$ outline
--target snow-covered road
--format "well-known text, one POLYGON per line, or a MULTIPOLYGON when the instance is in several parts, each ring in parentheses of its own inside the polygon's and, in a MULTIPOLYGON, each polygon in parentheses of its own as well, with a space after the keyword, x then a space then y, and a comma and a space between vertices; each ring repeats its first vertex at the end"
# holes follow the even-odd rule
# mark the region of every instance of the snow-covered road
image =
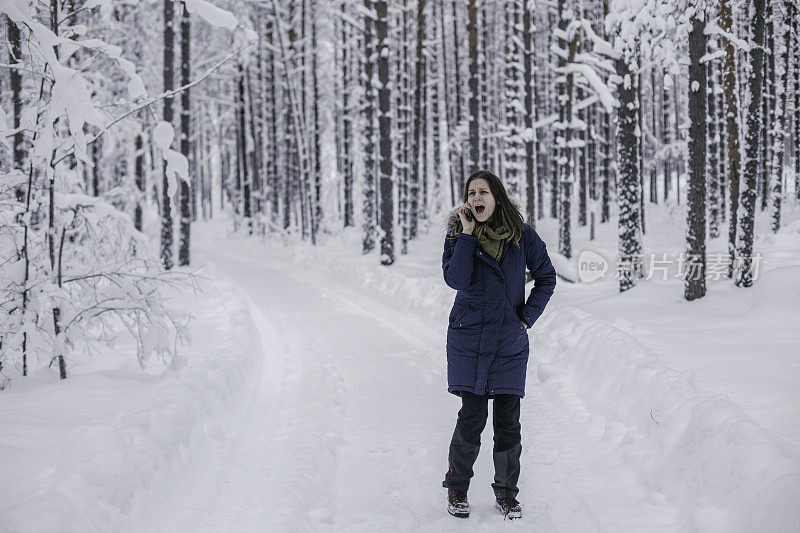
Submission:
POLYGON ((336 277, 289 263, 240 241, 201 247, 200 255, 238 284, 250 307, 261 336, 263 362, 248 401, 233 424, 236 429, 214 453, 193 458, 187 471, 171 479, 141 517, 139 526, 174 531, 496 531, 499 526, 547 531, 677 531, 687 515, 644 489, 611 440, 601 438, 606 430, 578 399, 564 395, 564 382, 556 395, 537 385, 536 366, 529 368, 529 384, 522 410, 523 450, 519 497, 525 514, 522 520, 506 524, 493 507, 490 416, 469 495, 474 512, 466 522, 446 514, 443 481, 448 447, 460 402, 446 391, 443 329, 379 293, 369 295, 336 277))

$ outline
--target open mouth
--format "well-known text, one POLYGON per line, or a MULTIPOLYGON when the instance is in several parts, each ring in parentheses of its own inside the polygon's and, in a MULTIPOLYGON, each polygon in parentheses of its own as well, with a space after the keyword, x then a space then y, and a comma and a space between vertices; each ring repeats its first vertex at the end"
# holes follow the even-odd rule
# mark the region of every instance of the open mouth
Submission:
POLYGON ((476 205, 475 208, 476 214, 480 214, 484 212, 485 210, 485 206, 481 205, 476 205))

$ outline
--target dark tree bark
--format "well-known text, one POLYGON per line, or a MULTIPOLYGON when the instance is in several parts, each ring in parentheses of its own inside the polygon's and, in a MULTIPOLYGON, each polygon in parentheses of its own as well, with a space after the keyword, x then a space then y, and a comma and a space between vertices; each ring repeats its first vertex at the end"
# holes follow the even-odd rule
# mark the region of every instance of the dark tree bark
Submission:
POLYGON ((657 178, 656 157, 657 153, 658 123, 657 108, 656 103, 658 98, 658 94, 656 80, 656 70, 654 67, 651 71, 650 81, 651 91, 650 107, 651 111, 651 129, 649 138, 651 139, 650 145, 649 163, 650 185, 649 200, 651 203, 658 204, 657 187, 657 178))
POLYGON ((637 76, 631 74, 629 66, 624 57, 616 61, 616 72, 623 81, 618 91, 620 105, 618 109, 618 168, 617 191, 619 206, 618 224, 619 234, 619 257, 618 272, 620 293, 634 287, 640 275, 641 233, 640 198, 641 194, 638 156, 639 158, 638 141, 636 134, 639 109, 637 105, 637 76))
MULTIPOLYGON (((430 79, 430 105, 429 120, 430 118, 433 163, 431 200, 433 204, 432 212, 437 213, 442 210, 444 199, 441 190, 441 138, 440 119, 442 115, 442 105, 446 106, 446 92, 440 96, 440 82, 446 83, 446 70, 444 66, 446 60, 443 53, 444 41, 443 29, 439 23, 441 17, 439 12, 443 6, 441 0, 434 0, 431 4, 431 15, 428 23, 433 32, 435 45, 433 49, 432 60, 428 62, 429 67, 427 75, 430 79)), ((424 198, 428 196, 426 191, 424 198)))
MULTIPOLYGON (((610 204, 611 182, 612 177, 611 170, 612 152, 615 145, 612 124, 613 117, 611 113, 602 112, 602 136, 603 144, 602 167, 602 194, 601 223, 610 220, 610 204)), ((608 0, 602 0, 602 20, 605 20, 608 15, 608 0)), ((604 28, 604 24, 601 24, 602 34, 605 40, 609 40, 604 28)))
MULTIPOLYGON (((665 147, 669 147, 671 143, 671 126, 670 121, 671 115, 669 111, 669 86, 667 82, 667 76, 666 71, 662 71, 662 109, 663 113, 662 126, 662 142, 665 147)), ((664 203, 668 202, 671 185, 671 175, 672 171, 671 164, 672 157, 670 152, 665 152, 664 159, 664 173, 663 177, 664 197, 664 203)))
POLYGON ((320 103, 318 83, 317 62, 317 0, 310 0, 311 10, 311 52, 312 56, 311 67, 311 76, 313 104, 313 139, 314 159, 313 178, 314 184, 313 199, 313 208, 311 234, 312 244, 316 244, 322 215, 321 190, 321 148, 319 111, 320 103))
POLYGON ((241 190, 242 192, 242 212, 248 233, 252 233, 253 227, 252 222, 251 175, 248 163, 246 135, 247 134, 246 123, 247 108, 245 102, 244 77, 244 69, 240 62, 238 66, 237 85, 237 117, 238 121, 237 128, 238 133, 237 138, 237 152, 239 161, 241 190))
POLYGON ((589 200, 589 212, 590 240, 595 240, 596 222, 596 201, 597 197, 596 192, 596 152, 595 129, 597 111, 590 106, 587 110, 587 127, 586 166, 588 194, 589 200))
MULTIPOLYGON (((727 172, 730 205, 729 209, 730 215, 728 241, 729 262, 728 267, 728 277, 733 278, 733 263, 737 238, 737 218, 739 199, 740 161, 739 131, 738 126, 739 102, 739 93, 737 79, 737 51, 732 42, 722 36, 726 53, 723 59, 724 79, 723 93, 725 98, 725 116, 727 172)), ((720 0, 720 13, 719 24, 722 30, 730 34, 734 33, 730 0, 720 0)))
MULTIPOLYGON (((165 161, 163 165, 161 224, 160 240, 161 248, 161 259, 163 267, 168 270, 173 267, 173 221, 170 202, 168 181, 165 161)), ((173 26, 174 4, 173 0, 164 0, 164 6, 163 18, 164 22, 164 49, 163 72, 164 92, 174 90, 174 37, 173 26)), ((163 108, 163 120, 171 124, 174 118, 173 113, 173 99, 168 97, 164 99, 163 108)))
POLYGON ((710 61, 705 64, 707 85, 706 98, 708 116, 707 125, 707 150, 706 181, 708 189, 709 237, 713 239, 719 237, 720 215, 720 193, 718 169, 718 139, 716 127, 716 99, 714 79, 715 66, 710 61))
MULTIPOLYGON (((783 68, 780 81, 775 86, 776 105, 774 112, 776 119, 774 131, 772 193, 772 232, 777 233, 781 226, 782 202, 783 198, 784 150, 788 136, 789 114, 787 109, 789 85, 789 52, 791 44, 791 34, 790 30, 793 13, 791 2, 785 2, 783 33, 784 47, 779 60, 783 68)), ((777 57, 777 49, 773 44, 772 54, 777 57)))
MULTIPOLYGON (((350 96, 352 72, 350 70, 352 61, 351 56, 355 54, 355 49, 351 43, 351 33, 350 25, 342 18, 342 137, 341 141, 342 147, 341 161, 343 181, 344 203, 343 209, 344 227, 349 227, 355 225, 353 190, 354 179, 353 172, 353 155, 352 151, 353 137, 352 127, 353 123, 352 112, 350 108, 350 96)), ((342 0, 341 5, 341 14, 346 15, 347 0, 342 0)))
POLYGON ((773 13, 773 7, 772 0, 765 1, 764 69, 762 102, 763 118, 760 123, 762 128, 762 141, 761 145, 762 153, 761 184, 760 194, 761 198, 761 211, 766 210, 769 203, 770 185, 774 176, 773 171, 773 153, 776 97, 775 90, 776 86, 774 53, 775 49, 773 13))
POLYGON ((558 65, 561 76, 558 90, 559 110, 559 123, 556 129, 556 146, 558 150, 557 175, 557 188, 555 193, 558 197, 559 245, 559 252, 567 258, 572 258, 571 233, 571 220, 572 188, 575 178, 574 151, 572 147, 573 106, 574 74, 564 72, 567 64, 573 60, 578 46, 577 35, 569 44, 564 37, 568 24, 572 17, 570 9, 565 0, 559 0, 558 6, 560 35, 558 39, 558 65))
POLYGON ((473 171, 479 168, 491 169, 494 173, 499 173, 494 164, 494 145, 490 136, 491 129, 496 122, 495 117, 491 116, 490 105, 490 99, 492 95, 489 94, 488 85, 489 80, 492 76, 491 67, 491 59, 487 56, 491 53, 488 35, 488 28, 490 24, 486 2, 478 2, 476 6, 478 17, 477 26, 480 30, 477 40, 478 87, 477 91, 479 104, 478 137, 480 145, 478 149, 481 159, 474 163, 475 167, 473 171))
POLYGON ((537 172, 538 168, 537 158, 539 150, 539 136, 532 126, 539 116, 539 105, 534 106, 533 77, 534 73, 533 54, 533 23, 531 9, 527 2, 523 2, 522 37, 524 60, 523 69, 524 91, 524 105, 525 111, 524 118, 525 134, 524 138, 525 154, 525 178, 527 203, 526 208, 526 218, 531 226, 536 227, 537 213, 537 204, 541 213, 541 189, 537 190, 539 183, 537 172))
POLYGON ((793 47, 792 45, 793 55, 794 103, 794 134, 793 139, 794 155, 795 189, 796 199, 800 201, 800 3, 796 0, 791 0, 793 18, 791 17, 792 23, 793 47))
MULTIPOLYGON (((272 222, 277 226, 280 215, 280 185, 285 186, 285 180, 279 180, 279 158, 280 154, 278 128, 278 121, 281 114, 278 101, 278 94, 279 86, 276 80, 276 57, 274 51, 274 40, 275 22, 271 19, 267 19, 266 41, 268 46, 267 57, 268 88, 266 105, 269 113, 269 133, 267 167, 267 181, 270 187, 271 215, 272 222)), ((283 208, 288 213, 288 204, 283 208)))
POLYGON ((364 130, 364 160, 363 209, 364 220, 363 227, 363 240, 362 251, 365 255, 375 248, 377 206, 375 144, 374 110, 378 107, 374 87, 372 83, 375 69, 376 51, 374 36, 373 4, 372 0, 364 0, 365 15, 364 20, 364 40, 365 56, 363 65, 364 71, 364 81, 362 110, 364 130))
POLYGON ((391 97, 389 87, 389 58, 388 23, 387 19, 388 9, 386 0, 380 0, 375 3, 377 16, 376 25, 378 57, 377 63, 380 86, 378 93, 379 107, 380 163, 380 226, 382 231, 381 242, 381 265, 390 265, 394 263, 395 255, 394 246, 393 209, 392 154, 391 121, 390 111, 391 97))
POLYGON ((502 173, 505 179, 508 193, 517 196, 527 191, 527 185, 530 181, 527 175, 527 144, 522 137, 522 129, 526 120, 530 119, 532 112, 521 112, 520 105, 525 105, 528 91, 525 87, 525 60, 530 58, 526 55, 521 17, 522 8, 518 0, 506 1, 504 8, 506 28, 504 38, 505 49, 503 50, 504 98, 505 115, 504 120, 507 133, 502 139, 503 144, 502 159, 502 173))
POLYGON ((480 140, 479 129, 480 107, 479 80, 478 35, 477 0, 469 0, 469 24, 468 28, 469 40, 470 75, 469 82, 469 129, 470 157, 467 172, 471 173, 477 170, 480 164, 480 140))
POLYGON ((420 187, 424 174, 420 174, 420 168, 425 169, 427 158, 426 150, 425 101, 427 96, 425 88, 425 73, 427 69, 424 40, 425 36, 425 0, 418 0, 417 7, 416 66, 415 89, 414 99, 415 105, 413 127, 413 139, 411 161, 411 185, 409 238, 416 238, 418 230, 418 220, 420 187))
MULTIPOLYGON (((759 171, 759 136, 763 75, 763 49, 757 46, 750 50, 751 67, 749 83, 750 97, 747 116, 748 126, 745 139, 746 149, 746 161, 740 200, 741 210, 736 255, 738 262, 734 281, 737 286, 750 287, 752 283, 752 258, 757 179, 759 171)), ((753 0, 753 37, 755 42, 760 43, 764 40, 765 8, 764 0, 753 0)))
MULTIPOLYGON (((20 69, 12 68, 9 72, 9 81, 11 93, 13 120, 13 128, 17 130, 20 126, 20 122, 22 109, 21 102, 22 78, 20 69)), ((22 52, 19 29, 9 16, 7 19, 7 32, 9 48, 9 63, 22 63, 22 52)), ((16 131, 12 140, 12 146, 13 168, 24 172, 24 162, 25 156, 23 131, 16 131)), ((15 192, 17 201, 23 201, 26 195, 24 188, 18 187, 15 192)))
MULTIPOLYGON (((578 182, 578 189, 577 193, 578 199, 577 220, 578 226, 583 227, 587 225, 587 172, 586 155, 587 131, 584 125, 587 124, 587 109, 584 108, 576 112, 581 126, 577 128, 577 138, 579 146, 574 151, 577 168, 578 182)), ((576 100, 580 102, 585 98, 585 94, 582 88, 577 88, 576 100)))
MULTIPOLYGON (((181 152, 189 162, 189 173, 186 179, 180 180, 180 216, 178 262, 179 266, 188 266, 190 262, 190 227, 192 215, 191 205, 190 182, 193 178, 190 154, 191 147, 190 134, 190 89, 184 89, 181 94, 181 121, 180 142, 181 152)), ((186 7, 185 2, 181 2, 182 9, 181 26, 181 86, 190 84, 190 72, 191 30, 189 14, 186 7)))
POLYGON ((690 301, 704 296, 706 292, 705 274, 706 258, 705 246, 706 224, 706 182, 705 178, 706 164, 706 109, 707 97, 706 66, 700 62, 706 51, 705 21, 696 16, 691 19, 692 26, 689 36, 689 110, 690 126, 688 150, 689 154, 689 175, 687 197, 688 208, 687 233, 687 254, 684 295, 685 299, 690 301))
POLYGON ((91 195, 96 197, 100 195, 101 168, 101 164, 103 144, 103 138, 101 138, 91 144, 89 150, 92 161, 92 166, 90 174, 91 180, 91 195))
MULTIPOLYGON (((716 76, 714 81, 715 89, 715 95, 714 93, 716 113, 712 119, 716 122, 717 140, 718 160, 717 173, 720 192, 720 220, 722 224, 726 221, 727 213, 727 184, 726 180, 727 172, 727 138, 725 130, 725 125, 726 121, 723 89, 724 83, 724 73, 723 60, 720 60, 715 71, 716 76)), ((719 37, 717 43, 717 50, 722 49, 723 38, 719 37)))
MULTIPOLYGON (((639 199, 640 203, 640 207, 639 211, 641 219, 640 226, 642 235, 646 234, 645 214, 646 215, 644 196, 645 196, 644 177, 644 111, 642 103, 642 97, 641 93, 643 81, 643 76, 641 72, 637 75, 637 106, 639 110, 638 114, 639 128, 640 134, 638 138, 638 148, 639 152, 638 157, 639 167, 640 189, 641 193, 639 199)), ((637 59, 637 63, 641 64, 641 55, 637 59)))
POLYGON ((612 154, 614 143, 614 138, 612 124, 612 115, 606 112, 602 112, 602 144, 603 148, 602 159, 602 176, 601 223, 610 221, 611 186, 612 174, 612 154))
MULTIPOLYGON (((459 28, 458 5, 457 0, 452 0, 453 20, 453 42, 454 70, 455 85, 453 89, 455 96, 455 107, 452 114, 452 121, 448 125, 448 140, 450 157, 451 191, 451 204, 455 205, 463 195, 463 186, 466 180, 463 149, 464 144, 455 132, 462 123, 463 115, 463 109, 461 95, 460 56, 461 43, 459 39, 459 28)), ((445 28, 444 15, 442 15, 442 23, 443 33, 445 28)))
POLYGON ((252 214, 262 213, 262 208, 260 199, 262 190, 260 168, 261 170, 261 145, 257 114, 256 96, 252 87, 250 68, 244 68, 246 100, 245 98, 247 122, 245 133, 248 137, 249 141, 245 147, 248 157, 248 162, 250 166, 250 170, 249 174, 251 186, 251 206, 252 214))
MULTIPOLYGON (((674 121, 674 138, 675 142, 679 142, 683 140, 683 137, 680 126, 680 111, 679 88, 678 78, 674 75, 672 78, 672 84, 674 105, 673 107, 675 120, 674 121)), ((676 203, 680 205, 680 179, 684 172, 684 163, 683 156, 678 152, 674 159, 676 164, 677 176, 675 182, 676 203)))
POLYGON ((138 194, 135 204, 134 211, 134 226, 138 231, 142 231, 143 227, 143 203, 145 199, 144 155, 143 142, 143 135, 140 131, 136 136, 135 143, 135 163, 134 167, 135 179, 135 183, 138 194))
POLYGON ((394 170, 397 179, 398 199, 398 223, 400 231, 400 254, 406 254, 409 234, 410 215, 409 211, 410 201, 410 175, 409 170, 410 160, 408 147, 410 131, 408 119, 409 95, 408 77, 409 51, 410 46, 408 36, 408 0, 403 0, 395 21, 397 39, 396 44, 389 49, 396 51, 392 56, 394 67, 389 69, 395 73, 394 88, 396 89, 393 95, 395 104, 394 113, 395 120, 392 124, 394 131, 392 138, 396 144, 392 151, 396 162, 394 170))

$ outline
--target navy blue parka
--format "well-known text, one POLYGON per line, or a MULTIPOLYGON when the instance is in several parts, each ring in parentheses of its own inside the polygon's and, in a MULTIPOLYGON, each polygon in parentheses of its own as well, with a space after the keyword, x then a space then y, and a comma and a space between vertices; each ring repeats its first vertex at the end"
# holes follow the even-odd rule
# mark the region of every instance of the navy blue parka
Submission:
POLYGON ((527 330, 521 320, 531 327, 541 315, 554 291, 556 283, 556 273, 548 255, 544 242, 530 225, 524 224, 523 235, 518 245, 505 242, 499 263, 479 247, 475 236, 464 233, 452 235, 458 216, 455 209, 449 215, 442 259, 443 276, 446 284, 457 291, 449 319, 446 347, 447 359, 448 391, 458 396, 462 390, 479 395, 512 394, 524 396, 529 347, 527 330), (525 301, 526 267, 530 270, 535 286, 525 301))

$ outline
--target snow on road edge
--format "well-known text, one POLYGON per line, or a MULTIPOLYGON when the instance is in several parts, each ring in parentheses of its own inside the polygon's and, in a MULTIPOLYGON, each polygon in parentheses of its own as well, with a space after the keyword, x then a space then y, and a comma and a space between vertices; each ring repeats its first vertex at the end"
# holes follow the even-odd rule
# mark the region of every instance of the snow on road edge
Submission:
MULTIPOLYGON (((198 446, 213 445, 225 439, 224 414, 243 397, 257 376, 260 363, 260 340, 248 308, 231 282, 213 281, 206 285, 204 294, 182 300, 199 319, 190 327, 195 343, 184 350, 175 370, 166 370, 156 375, 142 373, 134 369, 115 369, 85 374, 18 393, 16 397, 6 396, 4 406, 13 416, 0 418, 0 435, 24 434, 27 428, 36 426, 40 439, 24 441, 27 450, 55 460, 52 466, 38 463, 14 465, 14 475, 38 477, 34 494, 15 493, 14 478, 4 477, 0 513, 3 518, 1 531, 83 531, 124 530, 130 527, 128 512, 131 505, 161 474, 178 468, 198 446), (70 404, 58 405, 59 398, 93 397, 93 405, 78 412, 70 412, 70 404), (56 406, 62 408, 68 424, 54 424, 60 413, 56 406)), ((0 439, 0 456, 11 457, 17 441, 0 439)))
POLYGON ((704 531, 791 531, 800 521, 800 461, 724 395, 701 389, 694 384, 695 376, 691 371, 679 373, 665 365, 658 357, 627 334, 610 324, 574 308, 556 308, 545 314, 535 343, 542 361, 536 373, 542 385, 556 392, 561 401, 569 401, 574 397, 592 412, 593 422, 602 428, 604 438, 613 440, 639 473, 642 480, 653 492, 692 512, 690 529, 704 531))

